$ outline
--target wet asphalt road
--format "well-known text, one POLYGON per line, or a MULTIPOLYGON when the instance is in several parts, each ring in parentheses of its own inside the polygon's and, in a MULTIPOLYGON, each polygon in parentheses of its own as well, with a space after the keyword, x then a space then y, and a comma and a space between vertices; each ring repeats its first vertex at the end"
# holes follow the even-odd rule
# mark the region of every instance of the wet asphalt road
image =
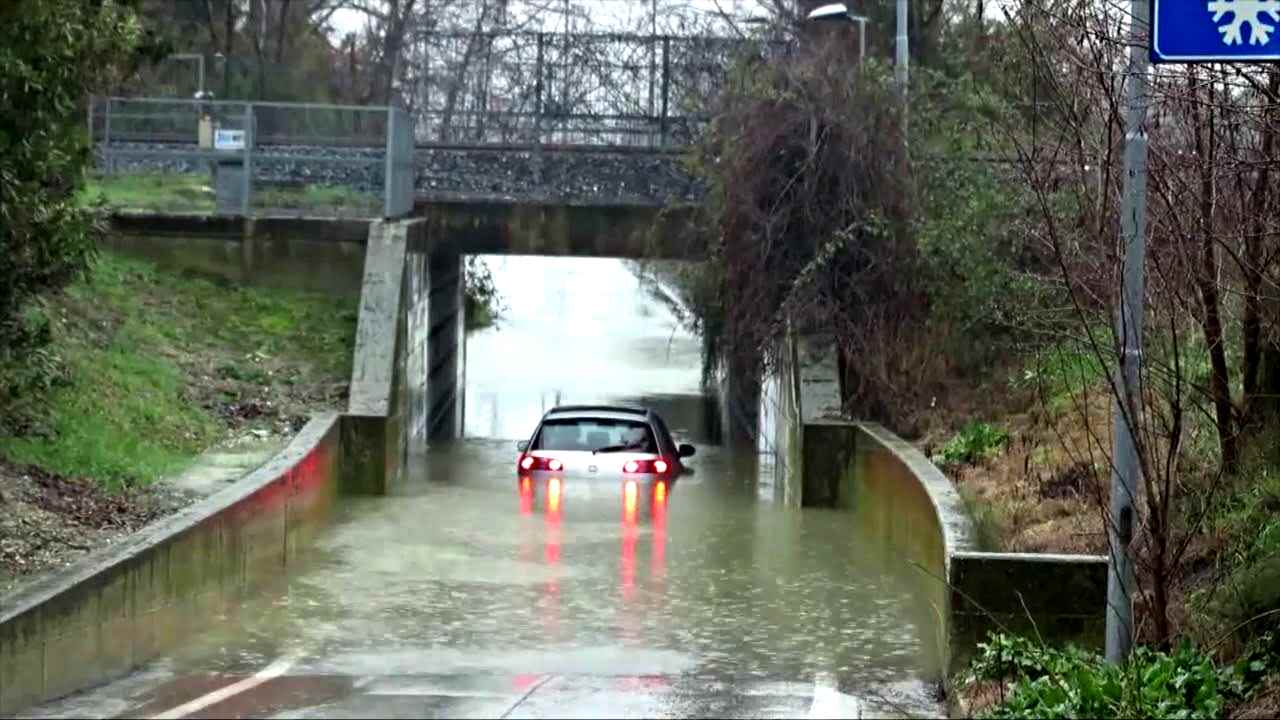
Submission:
POLYGON ((780 508, 754 456, 715 447, 698 387, 697 339, 676 329, 671 315, 644 293, 618 262, 511 258, 494 272, 513 309, 504 328, 473 334, 468 346, 467 439, 434 447, 413 459, 410 479, 395 497, 349 499, 303 570, 234 609, 185 648, 118 682, 34 710, 27 716, 218 717, 866 717, 940 715, 931 681, 938 663, 929 643, 929 609, 919 606, 908 567, 859 533, 848 514, 780 508), (561 401, 640 400, 662 411, 679 440, 698 444, 691 474, 662 489, 641 486, 633 496, 613 483, 540 485, 522 493, 514 469, 514 439, 528 432, 544 408, 561 401), (566 351, 592 338, 599 352, 566 351))

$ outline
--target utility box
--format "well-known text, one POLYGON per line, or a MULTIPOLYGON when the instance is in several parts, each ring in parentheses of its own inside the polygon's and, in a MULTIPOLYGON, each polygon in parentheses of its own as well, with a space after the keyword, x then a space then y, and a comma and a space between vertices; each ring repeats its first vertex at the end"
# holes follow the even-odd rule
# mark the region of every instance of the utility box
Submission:
POLYGON ((244 203, 245 199, 244 176, 245 171, 243 158, 238 156, 218 158, 215 164, 215 193, 216 201, 215 210, 217 215, 239 215, 244 214, 244 203))
POLYGON ((248 139, 245 130, 226 129, 219 127, 213 131, 213 148, 221 154, 215 162, 215 213, 221 215, 239 215, 246 214, 246 160, 245 155, 248 139))

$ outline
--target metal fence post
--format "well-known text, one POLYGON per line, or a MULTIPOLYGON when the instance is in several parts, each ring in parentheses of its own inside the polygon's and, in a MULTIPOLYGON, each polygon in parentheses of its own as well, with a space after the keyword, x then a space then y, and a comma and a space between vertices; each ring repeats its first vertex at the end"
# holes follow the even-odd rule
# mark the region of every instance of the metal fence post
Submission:
POLYGON ((108 95, 105 102, 104 125, 103 156, 105 167, 104 175, 113 175, 113 163, 111 151, 111 112, 112 100, 108 95))
POLYGON ((384 218, 391 218, 393 214, 393 188, 395 137, 395 108, 388 105, 386 109, 387 121, 385 125, 386 135, 385 139, 384 186, 384 218))
POLYGON ((252 163, 252 147, 255 139, 253 129, 254 120, 253 107, 252 103, 246 103, 244 114, 244 153, 242 184, 242 213, 246 218, 252 216, 252 176, 253 172, 252 163))

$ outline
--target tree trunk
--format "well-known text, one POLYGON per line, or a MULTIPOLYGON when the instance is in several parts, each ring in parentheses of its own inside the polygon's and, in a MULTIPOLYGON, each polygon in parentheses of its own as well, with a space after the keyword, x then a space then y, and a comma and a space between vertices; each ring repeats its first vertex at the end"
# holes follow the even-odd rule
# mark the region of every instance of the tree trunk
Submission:
POLYGON ((387 18, 382 40, 382 49, 377 67, 377 74, 373 81, 374 93, 373 100, 375 104, 391 104, 394 85, 394 77, 398 67, 408 21, 412 14, 415 0, 390 0, 387 6, 387 18))
POLYGON ((234 47, 234 32, 236 15, 234 2, 227 2, 225 11, 224 22, 224 39, 225 43, 224 56, 229 63, 234 47))
POLYGON ((215 19, 215 14, 210 0, 204 0, 205 13, 204 14, 206 21, 210 39, 210 46, 216 51, 220 44, 215 19))
POLYGON ((284 62, 285 51, 287 44, 287 31, 290 24, 289 19, 289 12, 291 0, 280 0, 280 5, 275 52, 275 62, 278 67, 284 62))
MULTIPOLYGON (((1216 206, 1216 177, 1214 165, 1217 151, 1213 83, 1211 75, 1207 121, 1202 124, 1197 105, 1193 105, 1193 116, 1195 120, 1195 138, 1200 186, 1199 228, 1200 242, 1200 268, 1196 279, 1203 306, 1202 326, 1212 366, 1210 392, 1215 409, 1217 430, 1224 469, 1233 473, 1238 467, 1238 449, 1234 426, 1234 409, 1231 402, 1229 372, 1226 360, 1218 285, 1219 265, 1214 230, 1214 218, 1216 206)), ((1188 81, 1194 93, 1198 74, 1192 73, 1188 81)), ((1198 91, 1191 102, 1198 104, 1198 91)))

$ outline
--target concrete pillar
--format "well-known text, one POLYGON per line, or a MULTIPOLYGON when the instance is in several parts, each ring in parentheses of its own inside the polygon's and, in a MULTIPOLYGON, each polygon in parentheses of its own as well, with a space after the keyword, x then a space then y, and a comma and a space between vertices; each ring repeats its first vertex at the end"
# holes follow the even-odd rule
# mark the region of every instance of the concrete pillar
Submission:
POLYGON ((720 408, 721 441, 726 445, 737 448, 755 448, 760 430, 760 415, 759 410, 761 391, 760 365, 749 358, 728 353, 716 360, 716 393, 720 408))
POLYGON ((465 268, 462 255, 449 247, 437 247, 428 255, 429 290, 427 348, 426 364, 427 374, 428 439, 437 440, 461 437, 463 429, 465 374, 465 307, 464 296, 465 268))

